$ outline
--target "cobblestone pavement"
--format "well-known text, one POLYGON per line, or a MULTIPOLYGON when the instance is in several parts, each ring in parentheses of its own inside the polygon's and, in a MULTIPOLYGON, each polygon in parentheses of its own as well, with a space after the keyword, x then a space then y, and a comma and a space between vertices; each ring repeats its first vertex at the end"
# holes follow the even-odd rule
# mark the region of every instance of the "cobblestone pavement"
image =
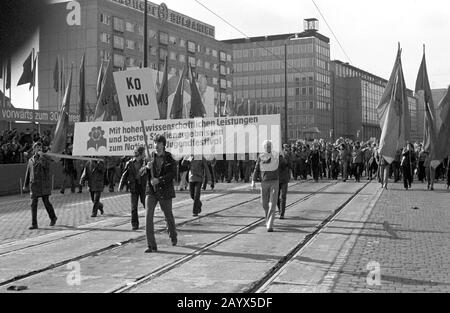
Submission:
POLYGON ((331 292, 450 292, 450 192, 441 184, 437 184, 434 191, 426 191, 426 185, 418 183, 413 185, 411 190, 405 191, 402 184, 389 184, 388 189, 384 191, 361 231, 348 257, 340 271, 331 292), (377 264, 369 270, 368 265, 372 261, 379 263, 380 282, 376 282, 377 264), (373 275, 368 276, 370 270, 373 275))
MULTIPOLYGON (((11 242, 17 240, 34 237, 62 230, 72 229, 80 226, 114 217, 126 216, 130 216, 130 194, 123 192, 117 192, 111 193, 105 189, 101 201, 104 205, 105 215, 99 215, 95 218, 91 218, 92 208, 92 204, 88 191, 84 189, 82 194, 72 193, 67 189, 64 195, 60 194, 58 190, 54 190, 50 200, 54 207, 58 220, 55 227, 49 227, 50 221, 41 199, 39 200, 38 209, 38 230, 27 230, 31 225, 31 200, 28 194, 4 197, 0 198, 0 244, 11 242)), ((243 184, 218 184, 213 193, 209 187, 206 191, 202 192, 202 196, 214 193, 219 194, 243 184)), ((173 203, 190 198, 188 191, 177 192, 177 196, 173 203)), ((141 225, 145 224, 144 219, 145 213, 141 211, 140 215, 141 225)), ((143 206, 140 203, 138 209, 142 210, 143 206)))

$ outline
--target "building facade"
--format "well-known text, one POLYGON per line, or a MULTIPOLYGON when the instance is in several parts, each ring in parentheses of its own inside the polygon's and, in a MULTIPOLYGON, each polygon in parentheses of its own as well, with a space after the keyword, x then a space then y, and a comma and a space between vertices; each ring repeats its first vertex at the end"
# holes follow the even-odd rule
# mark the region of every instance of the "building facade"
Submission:
MULTIPOLYGON (((84 52, 86 60, 86 99, 88 116, 95 112, 97 78, 101 63, 105 60, 111 59, 115 70, 142 66, 144 51, 144 30, 143 25, 145 4, 143 0, 80 0, 49 5, 46 21, 40 28, 39 81, 39 109, 52 110, 61 107, 61 95, 55 92, 53 74, 58 57, 68 79, 70 64, 74 64, 71 104, 70 112, 76 112, 79 86, 78 79, 80 62, 84 52)), ((148 1, 148 66, 163 71, 166 54, 167 55, 170 74, 180 73, 188 61, 192 66, 195 73, 206 78, 208 86, 215 87, 215 103, 224 102, 227 97, 231 99, 232 93, 232 55, 231 46, 215 39, 215 27, 168 9, 164 3, 158 5, 148 1)))
POLYGON ((248 100, 257 106, 259 112, 281 113, 281 127, 283 141, 287 141, 284 134, 285 117, 285 87, 287 87, 288 122, 288 140, 293 141, 305 138, 328 138, 331 127, 331 97, 329 64, 330 58, 330 48, 329 39, 319 33, 316 19, 305 20, 305 28, 303 32, 270 36, 234 39, 224 41, 232 46, 234 71, 233 80, 233 90, 234 98, 239 102, 248 100), (285 62, 287 66, 287 79, 285 82, 285 62))
MULTIPOLYGON (((376 109, 383 94, 388 81, 375 75, 340 61, 335 60, 331 62, 332 99, 333 107, 332 122, 335 138, 343 137, 366 141, 372 138, 380 138, 381 130, 376 109)), ((407 89, 408 100, 409 104, 411 123, 411 141, 420 141, 423 128, 418 120, 418 100, 413 94, 412 90, 407 89)))

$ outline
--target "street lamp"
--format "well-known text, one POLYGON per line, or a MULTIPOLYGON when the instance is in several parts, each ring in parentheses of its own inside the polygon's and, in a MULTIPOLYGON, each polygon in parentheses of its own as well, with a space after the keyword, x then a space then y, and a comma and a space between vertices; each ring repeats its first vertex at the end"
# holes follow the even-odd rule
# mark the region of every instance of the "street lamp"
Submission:
POLYGON ((298 35, 299 34, 295 34, 290 36, 284 41, 284 50, 285 62, 284 66, 285 70, 285 97, 285 120, 284 128, 285 138, 285 142, 288 143, 288 103, 287 96, 288 98, 287 83, 287 42, 294 38, 299 40, 298 35))

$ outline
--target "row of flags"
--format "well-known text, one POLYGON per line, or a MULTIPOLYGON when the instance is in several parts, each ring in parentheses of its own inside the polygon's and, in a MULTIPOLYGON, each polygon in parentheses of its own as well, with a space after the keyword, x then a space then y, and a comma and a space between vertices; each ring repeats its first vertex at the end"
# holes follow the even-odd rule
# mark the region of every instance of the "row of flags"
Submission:
POLYGON ((5 88, 7 89, 11 89, 11 58, 9 57, 4 57, 0 55, 0 79, 4 79, 5 83, 5 88))
MULTIPOLYGON (((401 57, 402 51, 399 44, 396 60, 390 78, 383 95, 377 107, 378 118, 382 133, 381 132, 379 151, 382 156, 391 164, 394 160, 396 151, 406 145, 410 138, 410 115, 409 106, 402 66, 401 57)), ((432 96, 426 65, 425 52, 425 47, 416 82, 415 91, 419 96, 419 104, 424 106, 425 115, 423 144, 424 150, 429 152, 431 157, 431 164, 435 169, 450 153, 450 86, 444 98, 440 102, 438 107, 440 112, 439 118, 441 122, 438 124, 436 120, 432 96)))
MULTIPOLYGON (((23 85, 28 83, 30 84, 29 89, 35 86, 36 74, 36 67, 38 55, 34 56, 34 49, 27 58, 23 64, 23 71, 17 84, 17 86, 23 85)), ((9 56, 5 57, 0 55, 0 78, 5 80, 5 89, 11 89, 12 72, 11 71, 11 57, 9 56)))

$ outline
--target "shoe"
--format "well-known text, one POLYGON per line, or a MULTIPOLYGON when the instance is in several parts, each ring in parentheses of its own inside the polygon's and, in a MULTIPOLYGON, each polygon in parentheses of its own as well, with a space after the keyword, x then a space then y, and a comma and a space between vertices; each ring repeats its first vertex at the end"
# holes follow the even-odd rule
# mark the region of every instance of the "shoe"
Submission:
POLYGON ((78 193, 82 193, 82 190, 79 190, 78 193))
POLYGON ((176 246, 177 244, 177 238, 172 238, 171 240, 172 246, 176 246))
POLYGON ((434 187, 431 187, 430 190, 433 191, 434 189, 434 187))
POLYGON ((214 190, 215 186, 213 184, 211 187, 212 192, 214 190))
POLYGON ((103 206, 104 208, 103 204, 100 204, 99 209, 99 210, 102 216, 104 213, 103 206))
POLYGON ((284 215, 281 215, 279 219, 282 220, 286 219, 285 218, 284 215))
POLYGON ((148 247, 145 251, 145 253, 148 253, 157 252, 157 248, 155 247, 148 247))
POLYGON ((93 218, 97 217, 97 214, 94 214, 94 213, 90 216, 93 218))
POLYGON ((60 193, 63 194, 66 192, 64 190, 60 190, 60 193))
POLYGON ((198 217, 198 213, 193 213, 193 217, 198 217))
POLYGON ((273 232, 273 228, 270 228, 266 231, 269 232, 273 232))
POLYGON ((31 230, 38 229, 38 226, 36 225, 33 225, 27 229, 31 230))
POLYGON ((132 229, 134 231, 139 229, 139 226, 133 226, 132 229))
POLYGON ((57 219, 57 217, 53 218, 55 219, 51 219, 50 227, 51 226, 55 226, 57 219))

